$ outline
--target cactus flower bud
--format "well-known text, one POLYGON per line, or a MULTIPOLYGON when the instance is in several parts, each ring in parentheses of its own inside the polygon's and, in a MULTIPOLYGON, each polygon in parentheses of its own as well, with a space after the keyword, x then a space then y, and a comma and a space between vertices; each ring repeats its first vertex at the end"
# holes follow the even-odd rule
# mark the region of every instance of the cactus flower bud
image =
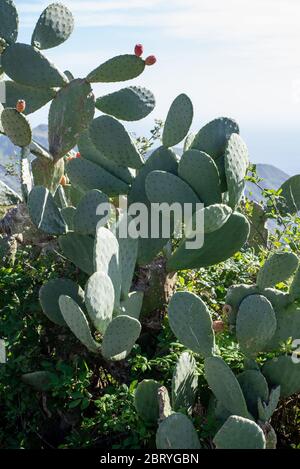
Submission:
POLYGON ((153 55, 149 56, 148 56, 145 61, 145 64, 148 66, 154 65, 155 64, 157 60, 155 56, 153 55))
POLYGON ((137 44, 135 47, 134 52, 137 57, 141 57, 143 53, 144 49, 143 50, 143 45, 141 44, 137 44))
POLYGON ((223 308, 223 312, 225 315, 229 315, 232 311, 232 307, 231 306, 226 304, 226 306, 225 304, 223 308))
POLYGON ((66 186, 67 182, 66 176, 64 175, 63 175, 60 180, 60 185, 65 186, 66 186))
POLYGON ((16 109, 19 113, 23 113, 24 112, 26 108, 26 104, 25 100, 18 100, 16 105, 16 109))

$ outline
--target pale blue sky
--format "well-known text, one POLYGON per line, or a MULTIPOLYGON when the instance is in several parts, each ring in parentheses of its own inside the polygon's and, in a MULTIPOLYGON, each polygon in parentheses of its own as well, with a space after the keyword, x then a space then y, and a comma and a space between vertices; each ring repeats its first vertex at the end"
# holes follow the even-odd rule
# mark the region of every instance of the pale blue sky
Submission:
MULTIPOLYGON (((64 70, 69 69, 77 76, 83 76, 100 63, 113 55, 132 52, 135 43, 143 43, 147 55, 154 53, 159 60, 155 66, 147 68, 145 73, 133 82, 147 87, 153 91, 157 100, 156 109, 146 120, 126 126, 131 131, 147 134, 152 126, 154 118, 165 118, 169 105, 177 94, 185 92, 192 98, 195 109, 194 130, 215 117, 223 115, 233 117, 239 121, 242 133, 250 149, 252 161, 273 164, 292 174, 300 172, 300 0, 184 0, 107 0, 87 1, 63 1, 74 13, 76 25, 74 33, 66 43, 44 53, 64 70)), ((21 18, 19 41, 29 42, 32 31, 41 11, 49 2, 34 0, 15 0, 21 18)), ((96 97, 108 91, 121 88, 124 84, 95 87, 96 97)), ((34 125, 46 121, 47 112, 44 108, 31 119, 34 125)))

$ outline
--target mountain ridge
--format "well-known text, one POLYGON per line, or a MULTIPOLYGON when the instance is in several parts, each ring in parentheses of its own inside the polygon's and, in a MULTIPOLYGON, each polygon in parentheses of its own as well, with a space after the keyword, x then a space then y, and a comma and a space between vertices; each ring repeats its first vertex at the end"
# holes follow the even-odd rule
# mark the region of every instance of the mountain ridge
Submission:
MULTIPOLYGON (((7 171, 6 166, 10 164, 15 165, 18 171, 18 151, 6 136, 0 136, 0 180, 17 192, 20 193, 20 184, 18 175, 11 175, 9 171, 7 171)), ((260 186, 264 189, 272 189, 277 190, 290 176, 280 169, 273 165, 261 163, 256 165, 256 168, 258 177, 262 179, 260 186)), ((48 126, 45 124, 41 124, 33 129, 33 137, 37 142, 45 147, 48 147, 48 126)), ((259 202, 262 200, 261 192, 259 188, 252 183, 248 182, 246 184, 246 195, 252 200, 259 202)), ((178 154, 182 154, 182 149, 178 147, 174 149, 178 154)))

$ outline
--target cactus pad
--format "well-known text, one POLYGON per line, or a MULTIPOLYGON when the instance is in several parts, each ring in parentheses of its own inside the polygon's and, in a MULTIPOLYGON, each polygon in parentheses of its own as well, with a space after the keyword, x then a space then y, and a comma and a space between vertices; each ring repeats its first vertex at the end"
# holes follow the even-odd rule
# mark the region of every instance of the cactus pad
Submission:
POLYGON ((232 309, 228 316, 228 322, 231 326, 236 324, 236 319, 240 305, 245 298, 251 295, 260 293, 257 286, 241 284, 239 285, 235 285, 229 288, 226 296, 225 303, 229 305, 232 309))
POLYGON ((39 292, 39 299, 44 313, 48 318, 50 320, 56 324, 62 326, 66 325, 65 321, 61 313, 59 305, 59 299, 61 295, 65 295, 71 297, 80 307, 84 307, 84 293, 80 286, 68 279, 62 278, 58 278, 49 281, 49 282, 42 286, 39 292))
POLYGON ((237 124, 234 120, 225 117, 221 117, 214 120, 209 123, 202 128, 195 137, 193 142, 191 148, 194 149, 205 152, 215 160, 216 160, 224 155, 228 140, 233 133, 239 133, 239 128, 237 124))
POLYGON ((139 321, 128 316, 124 316, 120 315, 115 318, 108 326, 105 333, 102 344, 102 355, 108 360, 117 361, 125 359, 128 356, 140 334, 141 330, 141 325, 139 321))
POLYGON ((87 192, 83 198, 80 201, 77 207, 76 212, 74 216, 74 230, 81 234, 88 234, 95 235, 98 223, 102 220, 105 215, 98 215, 97 210, 100 205, 105 204, 107 207, 107 217, 110 213, 109 208, 109 198, 105 194, 98 190, 94 189, 94 190, 87 192))
POLYGON ((19 22, 18 15, 14 2, 11 0, 1 0, 0 5, 0 19, 1 17, 0 26, 0 38, 3 38, 8 44, 12 44, 17 40, 18 32, 18 26, 19 22))
POLYGON ((56 160, 63 156, 71 150, 77 143, 79 136, 88 126, 94 116, 95 108, 94 96, 90 84, 83 80, 79 79, 73 81, 60 90, 51 104, 48 118, 49 124, 48 128, 49 136, 49 144, 50 152, 56 160))
POLYGON ((198 380, 196 362, 194 358, 187 352, 183 352, 179 358, 176 365, 172 380, 172 406, 175 411, 182 409, 186 409, 189 410, 193 406, 195 401, 198 384, 198 380))
POLYGON ((232 214, 232 209, 226 205, 222 204, 216 204, 208 206, 204 210, 204 232, 208 234, 218 230, 224 226, 227 222, 232 214))
POLYGON ((30 216, 33 222, 38 228, 47 233, 52 235, 65 234, 67 230, 67 227, 62 216, 61 215, 59 210, 55 203, 53 198, 48 189, 41 186, 35 186, 29 195, 28 200, 28 208, 30 216))
POLYGON ((94 70, 87 76, 87 80, 92 83, 95 82, 100 82, 104 83, 125 81, 130 80, 137 77, 143 72, 145 68, 145 64, 144 60, 134 55, 121 55, 113 58, 109 60, 102 64, 94 70))
POLYGON ((29 147, 25 147, 21 149, 20 175, 21 183, 21 190, 23 198, 23 199, 27 204, 29 194, 31 191, 33 187, 33 180, 30 165, 29 159, 30 155, 30 151, 29 147))
POLYGON ((236 324, 236 331, 237 337, 241 350, 248 356, 254 356, 260 352, 265 347, 272 338, 275 332, 277 324, 275 312, 270 302, 263 295, 251 295, 243 300, 239 308, 236 324))
POLYGON ((170 327, 175 335, 183 345, 195 352, 205 357, 211 356, 214 352, 215 344, 214 335, 212 327, 212 320, 208 309, 203 301, 193 293, 185 292, 177 292, 172 296, 168 310, 170 327))
POLYGON ((182 204, 187 203, 193 204, 196 209, 196 204, 201 202, 190 186, 177 176, 165 171, 153 171, 147 176, 145 185, 147 197, 151 203, 167 203, 170 205, 174 203, 182 204))
POLYGON ((99 344, 93 339, 86 316, 85 315, 82 310, 74 300, 68 296, 62 295, 59 299, 59 304, 63 318, 73 333, 81 343, 87 347, 90 352, 97 353, 99 350, 99 344))
POLYGON ((89 279, 86 285, 85 292, 85 302, 88 313, 95 327, 99 332, 104 333, 112 319, 114 304, 114 287, 109 277, 104 272, 95 272, 89 279))
POLYGON ((186 248, 184 240, 175 251, 167 263, 167 268, 169 272, 195 268, 205 267, 219 263, 231 257, 243 247, 249 237, 250 228, 248 220, 241 214, 234 212, 222 228, 206 235, 203 247, 198 250, 190 250, 186 248))
POLYGON ((294 363, 291 356, 283 355, 272 359, 267 361, 262 368, 262 372, 271 386, 280 386, 280 394, 282 398, 288 397, 296 393, 300 392, 300 363, 294 363))
MULTIPOLYGON (((169 173, 176 175, 178 166, 176 155, 172 150, 160 147, 151 154, 133 182, 128 198, 129 205, 137 202, 144 203, 147 207, 149 211, 150 207, 150 203, 147 197, 145 187, 145 182, 147 177, 152 171, 157 170, 167 171, 169 173)), ((150 235, 151 231, 151 217, 149 214, 148 221, 148 239, 139 239, 139 247, 138 260, 140 264, 144 264, 150 262, 162 249, 168 240, 164 239, 151 239, 150 235)))
POLYGON ((176 145, 182 141, 187 135, 191 126, 193 118, 193 106, 191 101, 189 97, 185 94, 181 94, 174 100, 172 104, 168 113, 164 127, 162 140, 165 147, 171 147, 176 145))
POLYGON ((280 188, 281 192, 281 197, 283 197, 282 206, 280 209, 283 215, 285 215, 288 213, 295 215, 299 211, 300 207, 300 175, 295 175, 288 179, 280 188))
POLYGON ((29 45, 19 43, 15 43, 6 49, 2 56, 2 65, 6 73, 12 80, 25 85, 39 88, 46 88, 61 87, 68 83, 67 77, 61 72, 37 49, 29 45))
POLYGON ((103 154, 105 158, 110 159, 119 165, 132 168, 139 169, 144 163, 142 158, 126 130, 122 124, 112 117, 104 115, 93 120, 90 126, 90 136, 97 149, 103 154))
POLYGON ((73 186, 82 192, 98 189, 102 191, 106 194, 112 197, 121 194, 127 194, 129 190, 129 186, 123 181, 101 167, 100 166, 82 158, 77 159, 72 159, 67 166, 67 174, 73 186))
POLYGON ((205 234, 211 233, 220 229, 229 219, 232 214, 232 209, 224 204, 214 204, 199 210, 195 212, 192 218, 192 227, 188 226, 185 227, 185 237, 189 239, 195 234, 192 231, 196 225, 196 221, 202 212, 204 224, 201 228, 205 234))
POLYGON ((126 215, 127 216, 120 217, 116 226, 116 236, 118 240, 119 248, 119 260, 121 275, 121 295, 122 299, 127 298, 129 292, 132 284, 132 280, 134 275, 138 252, 138 247, 139 239, 131 237, 129 232, 127 237, 122 237, 127 234, 127 230, 131 223, 134 223, 133 219, 126 215))
POLYGON ((74 217, 76 212, 76 208, 72 206, 68 206, 61 209, 61 214, 68 228, 68 231, 74 231, 74 217))
POLYGON ((26 104, 26 107, 23 113, 26 115, 30 114, 38 110, 54 98, 56 94, 55 90, 51 89, 43 88, 39 88, 22 85, 22 84, 6 80, 5 85, 6 98, 5 107, 10 107, 14 108, 18 100, 21 99, 25 100, 26 104))
POLYGON ((155 106, 155 99, 153 94, 148 89, 140 87, 132 86, 99 98, 96 101, 96 107, 102 112, 113 116, 118 119, 126 121, 136 121, 144 118, 152 112, 155 106))
POLYGON ((48 160, 40 158, 36 158, 31 165, 32 172, 35 186, 39 185, 48 188, 51 193, 55 195, 60 182, 61 178, 64 174, 65 165, 64 164, 64 160, 62 159, 54 163, 48 160))
POLYGON ((300 269, 299 267, 295 274, 291 285, 290 288, 289 294, 290 298, 290 301, 299 301, 300 299, 300 269))
POLYGON ((109 173, 117 178, 122 180, 125 184, 131 184, 133 180, 132 174, 129 168, 124 167, 118 165, 112 161, 105 158, 103 154, 97 150, 91 139, 89 135, 89 131, 85 130, 81 135, 78 142, 78 147, 81 154, 81 157, 95 163, 101 167, 109 173))
POLYGON ((273 351, 279 348, 281 344, 286 342, 290 339, 295 340, 300 337, 300 308, 295 306, 296 305, 292 304, 285 308, 276 309, 276 313, 277 327, 275 333, 270 341, 265 348, 266 351, 273 351))
POLYGON ((30 144, 32 137, 32 132, 30 124, 24 115, 20 113, 15 109, 11 108, 7 108, 2 111, 1 116, 2 127, 3 127, 5 133, 9 138, 13 144, 17 146, 24 147, 30 144))
POLYGON ((113 283, 115 294, 115 306, 117 307, 119 304, 121 292, 121 279, 119 259, 119 245, 118 241, 115 236, 111 231, 103 227, 99 227, 101 228, 97 229, 94 250, 94 270, 97 272, 102 272, 108 275, 113 283))
POLYGON ((183 153, 191 149, 192 144, 195 137, 195 134, 191 132, 191 133, 188 134, 184 142, 183 153))
POLYGON ((266 449, 266 442, 264 434, 262 430, 255 422, 238 416, 232 415, 226 422, 213 439, 217 449, 266 449))
POLYGON ((265 402, 267 402, 269 397, 269 393, 268 384, 264 376, 260 371, 252 370, 246 370, 237 376, 237 379, 240 385, 244 395, 247 405, 249 411, 256 419, 258 416, 258 400, 260 399, 265 402))
POLYGON ((203 152, 196 150, 189 150, 183 154, 179 164, 178 173, 181 178, 189 184, 201 200, 206 206, 219 203, 222 201, 222 197, 218 170, 214 161, 210 156, 203 152))
POLYGON ((196 211, 193 215, 192 220, 192 226, 186 226, 185 231, 185 237, 189 238, 193 236, 192 230, 196 225, 197 220, 201 219, 200 217, 202 212, 204 226, 198 231, 202 231, 207 234, 219 230, 229 219, 232 214, 232 209, 226 205, 222 204, 215 204, 196 211))
POLYGON ((229 196, 229 204, 233 209, 238 204, 241 194, 244 189, 244 181, 249 164, 249 156, 247 146, 239 135, 233 132, 228 141, 225 153, 225 170, 229 196))
POLYGON ((299 260, 297 256, 293 253, 289 252, 276 252, 271 255, 267 260, 264 265, 260 270, 257 277, 257 283, 260 289, 266 289, 264 288, 275 287, 279 283, 289 279, 292 275, 297 269, 299 265, 299 260))
POLYGON ((193 450, 202 448, 196 431, 190 419, 186 416, 180 413, 174 413, 161 422, 157 431, 156 438, 156 445, 157 449, 164 449, 173 450, 182 449, 186 450, 189 449, 193 450))
POLYGON ((122 315, 124 315, 132 317, 136 319, 139 319, 142 308, 144 296, 144 292, 140 291, 134 291, 129 293, 127 298, 121 302, 120 306, 121 312, 122 310, 122 315))
POLYGON ((94 272, 93 257, 94 244, 94 240, 91 236, 81 235, 74 233, 68 233, 67 235, 59 238, 59 244, 61 249, 66 257, 81 270, 91 276, 94 272))
POLYGON ((227 364, 219 357, 211 357, 205 359, 205 376, 209 386, 217 399, 231 414, 235 414, 245 418, 249 417, 248 411, 244 395, 237 379, 227 364))
POLYGON ((73 31, 74 25, 74 19, 72 14, 67 7, 60 3, 53 3, 46 8, 42 13, 35 27, 32 37, 32 45, 40 49, 48 49, 59 45, 67 40, 73 31))
POLYGON ((157 381, 153 380, 144 380, 139 383, 135 391, 134 402, 135 408, 140 418, 146 423, 150 425, 156 425, 159 418, 158 392, 160 385, 157 381))
POLYGON ((258 406, 259 420, 266 422, 270 420, 278 405, 280 398, 280 386, 277 386, 271 390, 270 395, 268 401, 268 403, 262 401, 262 399, 258 398, 258 406))

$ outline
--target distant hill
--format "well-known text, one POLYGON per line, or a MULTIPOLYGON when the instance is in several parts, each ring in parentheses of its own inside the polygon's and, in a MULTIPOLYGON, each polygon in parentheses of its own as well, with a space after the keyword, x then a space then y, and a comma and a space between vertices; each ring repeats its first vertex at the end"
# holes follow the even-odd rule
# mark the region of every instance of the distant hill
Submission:
MULTIPOLYGON (((20 192, 20 185, 17 176, 11 176, 3 166, 18 161, 16 147, 13 146, 9 139, 3 136, 0 136, 0 180, 1 180, 18 192, 20 192)), ((257 164, 257 175, 264 180, 259 184, 264 188, 277 189, 289 178, 289 175, 274 166, 267 164, 257 164)), ((45 147, 48 147, 48 129, 47 125, 41 124, 33 130, 33 136, 36 141, 45 147)), ((249 198, 259 202, 262 200, 261 191, 251 183, 247 183, 246 192, 249 198)), ((182 154, 182 148, 175 148, 176 153, 180 155, 182 154)))

